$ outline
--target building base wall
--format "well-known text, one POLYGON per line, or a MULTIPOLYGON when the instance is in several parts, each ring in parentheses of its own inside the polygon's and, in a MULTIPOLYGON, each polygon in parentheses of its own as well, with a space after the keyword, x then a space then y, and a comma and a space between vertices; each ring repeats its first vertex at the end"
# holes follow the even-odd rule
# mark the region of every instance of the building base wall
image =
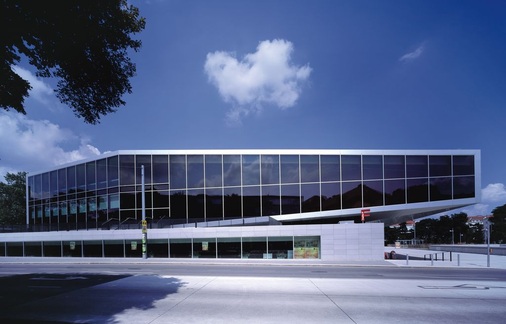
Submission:
MULTIPOLYGON (((233 258, 279 258, 298 259, 305 258, 320 259, 324 261, 378 261, 384 259, 384 228, 382 223, 366 223, 362 224, 345 223, 341 224, 247 226, 202 228, 152 229, 148 230, 148 255, 155 257, 179 257, 196 258, 200 257, 233 258), (175 246, 182 246, 186 254, 176 253, 175 246), (264 248, 250 248, 256 244, 264 248), (284 250, 279 249, 280 244, 285 246, 284 250), (292 241, 292 248, 288 243, 292 241)), ((89 256, 110 257, 140 257, 142 234, 140 230, 91 230, 85 231, 11 233, 0 234, 0 256, 68 256, 85 257, 89 256)))

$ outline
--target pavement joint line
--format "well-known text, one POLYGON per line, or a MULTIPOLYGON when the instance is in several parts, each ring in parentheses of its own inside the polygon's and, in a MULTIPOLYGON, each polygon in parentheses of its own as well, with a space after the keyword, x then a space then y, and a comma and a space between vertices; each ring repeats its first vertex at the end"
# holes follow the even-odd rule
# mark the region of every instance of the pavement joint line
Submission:
POLYGON ((353 320, 349 314, 345 311, 333 300, 324 292, 317 286, 311 278, 308 279, 320 292, 321 293, 332 303, 344 314, 354 323, 357 324, 357 322, 353 320))

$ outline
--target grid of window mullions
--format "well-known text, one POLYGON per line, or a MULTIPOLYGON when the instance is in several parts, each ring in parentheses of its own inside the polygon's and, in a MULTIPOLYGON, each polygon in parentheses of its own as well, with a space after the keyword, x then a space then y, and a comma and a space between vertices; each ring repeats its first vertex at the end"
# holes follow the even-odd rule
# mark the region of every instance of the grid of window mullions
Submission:
MULTIPOLYGON (((403 155, 404 167, 404 195, 405 203, 411 203, 408 199, 408 179, 425 179, 429 181, 426 188, 427 192, 428 201, 433 201, 433 197, 431 197, 431 179, 444 178, 448 178, 451 198, 448 199, 454 199, 455 191, 454 155, 449 154, 449 174, 437 176, 431 174, 431 155, 421 155, 427 157, 426 177, 422 177, 408 178, 408 170, 407 155, 403 155)), ((34 176, 29 180, 29 184, 41 188, 41 192, 33 192, 31 201, 37 200, 42 201, 49 199, 44 199, 46 186, 51 191, 55 184, 51 183, 56 181, 58 190, 58 194, 60 194, 59 178, 60 172, 52 171, 56 173, 56 177, 50 177, 48 172, 47 183, 44 182, 44 175, 38 176, 34 176)), ((224 155, 216 154, 220 157, 221 171, 221 180, 222 186, 218 187, 221 191, 221 214, 223 218, 225 214, 225 205, 224 194, 225 182, 224 155)), ((244 155, 238 155, 240 172, 241 214, 239 217, 243 217, 244 213, 244 180, 243 159, 244 155)), ((281 182, 282 166, 281 155, 274 155, 277 157, 278 177, 276 185, 279 189, 280 208, 279 212, 283 214, 282 197, 282 186, 286 184, 281 182)), ((297 155, 298 171, 298 179, 297 185, 299 194, 302 195, 302 155, 297 155)), ((385 174, 385 155, 382 155, 382 179, 377 179, 382 182, 382 189, 383 191, 382 204, 386 204, 385 197, 386 193, 385 174)), ((318 173, 318 189, 321 197, 322 191, 322 162, 321 155, 317 153, 318 173)), ((261 159, 262 155, 258 154, 259 171, 259 182, 260 198, 264 193, 264 184, 262 181, 262 166, 261 159)), ((66 179, 65 189, 70 190, 69 186, 70 176, 75 180, 71 182, 78 186, 76 175, 77 166, 71 167, 74 173, 66 175, 66 179)), ((361 166, 360 171, 361 177, 360 182, 363 188, 366 180, 364 178, 364 155, 360 155, 360 162, 361 166)), ((342 206, 343 184, 343 167, 341 162, 340 167, 340 182, 340 190, 341 208, 345 208, 342 206)), ((52 203, 43 203, 42 222, 46 217, 46 209, 51 209, 51 215, 53 212, 52 203)), ((94 180, 90 180, 97 186, 97 172, 98 167, 96 161, 93 161, 95 169, 94 180)), ((206 179, 206 155, 200 155, 204 158, 202 163, 203 169, 204 179, 206 179)), ((184 155, 186 171, 186 183, 188 183, 188 155, 184 155)), ((153 166, 153 156, 150 155, 150 177, 152 180, 153 166)), ((109 159, 107 159, 107 167, 101 172, 106 172, 105 176, 108 180, 109 164, 109 159)), ((191 216, 188 213, 188 195, 186 195, 186 220, 191 216)), ((302 212, 302 196, 299 200, 298 212, 302 212)), ((89 181, 87 174, 88 170, 85 166, 84 171, 87 186, 89 181)), ((170 155, 167 160, 168 173, 170 176, 170 155)), ((134 161, 135 169, 140 168, 134 154, 134 161)), ((206 204, 204 201, 204 218, 207 218, 207 213, 206 204)), ((319 210, 323 209, 323 200, 319 199, 319 210)), ((60 218, 53 220, 50 216, 48 222, 59 222, 60 218)), ((362 192, 361 205, 363 206, 365 202, 364 194, 362 192)), ((261 212, 263 209, 263 200, 259 199, 261 212)), ((56 202, 71 201, 67 199, 62 200, 58 198, 56 202)), ((153 206, 153 196, 151 196, 151 206, 153 206)), ((204 183, 204 190, 209 189, 204 183)), ((459 177, 467 175, 459 173, 459 177)), ((118 158, 118 163, 117 167, 119 167, 120 162, 118 158)), ((30 207, 35 206, 31 202, 30 207)), ((65 217, 71 217, 68 213, 65 217)), ((474 176, 474 173, 468 176, 474 176)), ((391 181, 396 179, 387 179, 391 181)), ((168 188, 170 191, 170 182, 168 188)), ((206 199, 205 193, 203 198, 206 199)))

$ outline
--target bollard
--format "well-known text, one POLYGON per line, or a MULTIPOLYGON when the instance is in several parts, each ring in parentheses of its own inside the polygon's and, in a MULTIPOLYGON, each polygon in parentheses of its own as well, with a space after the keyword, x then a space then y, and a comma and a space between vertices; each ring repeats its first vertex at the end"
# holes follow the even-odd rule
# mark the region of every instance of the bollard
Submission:
POLYGON ((450 250, 450 262, 452 262, 452 253, 450 250))
POLYGON ((460 254, 457 254, 457 264, 460 268, 460 254))
POLYGON ((433 260, 433 256, 434 255, 430 254, 431 264, 432 267, 434 264, 433 260))
POLYGON ((409 265, 409 256, 410 255, 406 254, 406 265, 409 265))

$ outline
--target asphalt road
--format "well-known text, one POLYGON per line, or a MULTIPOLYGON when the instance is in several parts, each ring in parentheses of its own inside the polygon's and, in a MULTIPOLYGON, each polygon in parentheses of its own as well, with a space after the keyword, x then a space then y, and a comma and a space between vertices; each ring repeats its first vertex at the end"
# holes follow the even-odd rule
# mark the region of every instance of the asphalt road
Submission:
POLYGON ((224 323, 421 323, 503 323, 506 298, 506 270, 486 269, 370 267, 288 265, 148 264, 4 264, 0 265, 0 323, 224 323))
POLYGON ((506 281, 506 270, 489 268, 438 268, 434 267, 420 268, 412 268, 389 266, 364 266, 308 265, 299 265, 223 264, 150 263, 142 264, 137 263, 129 264, 38 264, 25 264, 13 263, 11 264, 0 264, 0 276, 5 274, 54 273, 58 274, 77 273, 125 274, 136 275, 140 274, 157 275, 187 276, 252 277, 295 278, 317 278, 382 279, 413 279, 446 280, 452 279, 459 280, 473 280, 506 281))

